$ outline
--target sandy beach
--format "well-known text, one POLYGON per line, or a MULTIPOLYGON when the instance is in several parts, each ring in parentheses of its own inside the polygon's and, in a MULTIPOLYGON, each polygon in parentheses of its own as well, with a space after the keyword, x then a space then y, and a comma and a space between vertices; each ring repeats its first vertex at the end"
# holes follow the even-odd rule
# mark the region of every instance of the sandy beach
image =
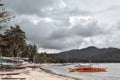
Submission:
POLYGON ((77 80, 75 79, 63 76, 51 74, 52 73, 48 73, 40 69, 36 69, 34 70, 27 68, 28 69, 24 69, 26 70, 24 71, 18 75, 5 75, 0 77, 3 78, 26 78, 26 80, 77 80))

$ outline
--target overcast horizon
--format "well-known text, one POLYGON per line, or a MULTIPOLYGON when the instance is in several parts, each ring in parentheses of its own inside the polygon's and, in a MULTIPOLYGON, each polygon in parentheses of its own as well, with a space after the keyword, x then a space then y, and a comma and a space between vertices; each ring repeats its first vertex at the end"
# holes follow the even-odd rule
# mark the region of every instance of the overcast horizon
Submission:
POLYGON ((120 0, 11 0, 3 0, 1 1, 5 4, 5 8, 8 9, 14 13, 15 13, 16 17, 10 22, 9 21, 9 25, 16 25, 16 24, 20 25, 21 29, 26 33, 27 38, 27 42, 38 45, 38 51, 41 52, 56 52, 68 50, 73 49, 77 49, 84 48, 90 46, 95 46, 99 48, 103 48, 112 47, 120 48, 120 14, 120 0))

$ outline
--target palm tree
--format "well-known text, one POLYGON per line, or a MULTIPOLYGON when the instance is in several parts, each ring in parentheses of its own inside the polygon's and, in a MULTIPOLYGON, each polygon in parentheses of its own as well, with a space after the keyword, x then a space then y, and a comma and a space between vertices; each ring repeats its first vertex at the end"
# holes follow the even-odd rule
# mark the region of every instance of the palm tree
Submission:
POLYGON ((21 30, 19 26, 17 25, 16 27, 12 27, 9 29, 4 33, 8 41, 9 45, 10 54, 13 56, 18 56, 17 52, 18 53, 20 53, 21 49, 20 51, 21 46, 22 46, 27 43, 25 41, 26 38, 25 33, 21 30))

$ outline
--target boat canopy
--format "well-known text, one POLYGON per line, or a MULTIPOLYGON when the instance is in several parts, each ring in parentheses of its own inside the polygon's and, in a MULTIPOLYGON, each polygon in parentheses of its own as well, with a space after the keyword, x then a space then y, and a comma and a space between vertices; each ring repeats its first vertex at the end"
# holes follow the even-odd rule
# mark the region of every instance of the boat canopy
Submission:
POLYGON ((93 65, 91 64, 80 64, 75 67, 85 67, 83 68, 91 67, 93 65))

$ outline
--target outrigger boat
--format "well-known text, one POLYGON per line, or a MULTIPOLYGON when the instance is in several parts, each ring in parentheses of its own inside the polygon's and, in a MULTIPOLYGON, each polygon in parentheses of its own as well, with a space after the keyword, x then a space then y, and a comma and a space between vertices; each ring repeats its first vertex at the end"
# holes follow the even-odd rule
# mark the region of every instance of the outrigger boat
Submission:
POLYGON ((79 64, 81 65, 77 66, 77 68, 68 68, 68 71, 71 72, 76 72, 74 71, 81 72, 106 72, 107 70, 107 68, 94 67, 92 67, 90 63, 89 65, 83 64, 79 64))

